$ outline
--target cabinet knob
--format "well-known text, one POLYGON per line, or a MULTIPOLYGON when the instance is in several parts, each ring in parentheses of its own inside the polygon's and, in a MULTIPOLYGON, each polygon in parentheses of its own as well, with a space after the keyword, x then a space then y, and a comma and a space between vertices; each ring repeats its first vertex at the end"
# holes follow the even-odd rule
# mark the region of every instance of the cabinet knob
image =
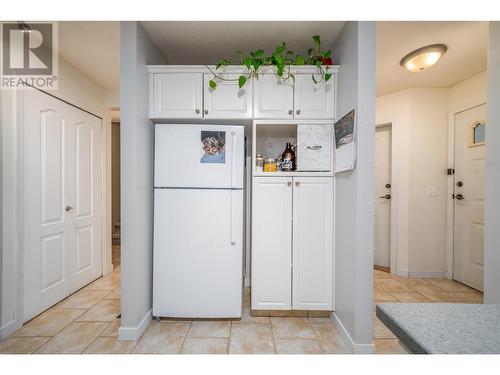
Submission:
POLYGON ((300 109, 297 109, 296 112, 297 115, 300 115, 301 111, 300 109))
POLYGON ((292 115, 293 114, 293 110, 291 108, 288 112, 289 115, 292 115))
POLYGON ((295 183, 295 186, 299 186, 300 184, 299 180, 298 182, 297 180, 295 183))
POLYGON ((208 114, 208 110, 205 109, 204 112, 205 116, 206 115, 208 114))
POLYGON ((195 109, 195 113, 198 114, 200 114, 200 109, 195 109))
POLYGON ((292 184, 292 182, 291 181, 287 181, 287 186, 291 186, 292 184))

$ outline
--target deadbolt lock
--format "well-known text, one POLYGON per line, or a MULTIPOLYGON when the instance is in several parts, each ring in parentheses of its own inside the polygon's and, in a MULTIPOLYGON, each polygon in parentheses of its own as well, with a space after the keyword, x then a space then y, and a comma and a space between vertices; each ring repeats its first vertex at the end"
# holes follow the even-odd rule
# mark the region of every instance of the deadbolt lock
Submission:
POLYGON ((461 181, 459 181, 455 184, 459 187, 462 187, 463 186, 463 182, 461 181))
POLYGON ((387 188, 391 188, 391 183, 390 185, 389 183, 384 186, 387 188))

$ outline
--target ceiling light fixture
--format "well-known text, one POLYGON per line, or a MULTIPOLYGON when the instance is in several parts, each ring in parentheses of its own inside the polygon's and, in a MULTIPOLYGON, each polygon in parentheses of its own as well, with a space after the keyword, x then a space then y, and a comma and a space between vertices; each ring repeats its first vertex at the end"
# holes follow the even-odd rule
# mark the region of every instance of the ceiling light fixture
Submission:
POLYGON ((407 55, 400 61, 400 65, 406 69, 411 72, 420 72, 429 68, 436 64, 438 61, 447 50, 447 46, 443 44, 435 44, 427 46, 418 49, 412 52, 407 55))

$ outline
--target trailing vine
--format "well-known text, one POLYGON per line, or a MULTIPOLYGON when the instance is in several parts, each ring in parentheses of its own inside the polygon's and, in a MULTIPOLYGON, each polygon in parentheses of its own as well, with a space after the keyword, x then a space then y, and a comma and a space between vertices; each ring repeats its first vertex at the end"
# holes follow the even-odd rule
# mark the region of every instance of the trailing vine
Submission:
POLYGON ((263 66, 275 66, 277 75, 284 81, 291 79, 295 81, 295 77, 290 68, 291 66, 312 65, 317 66, 317 73, 312 73, 312 80, 316 83, 323 81, 328 81, 331 77, 330 66, 332 62, 330 50, 324 51, 321 50, 321 41, 319 35, 315 35, 311 38, 315 47, 308 49, 306 56, 299 55, 290 50, 285 42, 282 42, 277 46, 272 54, 266 56, 264 50, 260 49, 251 51, 249 55, 244 55, 240 50, 238 53, 240 58, 239 65, 243 65, 247 68, 247 72, 234 79, 225 77, 216 71, 233 63, 229 58, 223 58, 217 63, 214 71, 211 67, 207 66, 213 77, 209 82, 209 87, 214 90, 217 86, 216 79, 222 81, 237 81, 240 89, 244 86, 248 80, 254 77, 258 79, 259 75, 259 69, 263 66))

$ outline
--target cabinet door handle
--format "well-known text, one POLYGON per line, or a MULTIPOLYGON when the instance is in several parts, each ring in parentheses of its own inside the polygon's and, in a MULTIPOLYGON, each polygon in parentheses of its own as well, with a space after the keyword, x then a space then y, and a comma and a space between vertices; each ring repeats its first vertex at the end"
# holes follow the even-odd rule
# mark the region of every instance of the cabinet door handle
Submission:
POLYGON ((292 115, 293 114, 293 110, 291 108, 288 112, 289 115, 292 115))
POLYGON ((300 115, 301 111, 300 109, 297 109, 296 112, 297 115, 300 115))
POLYGON ((298 182, 297 180, 295 183, 295 186, 299 186, 300 184, 299 180, 298 182))
POLYGON ((204 112, 205 116, 206 115, 208 114, 208 110, 205 109, 204 112))
POLYGON ((313 146, 307 146, 307 149, 312 150, 319 150, 323 147, 320 145, 315 145, 313 146))
POLYGON ((287 181, 287 186, 291 186, 292 185, 291 181, 287 181))
POLYGON ((195 109, 195 113, 198 114, 200 114, 200 109, 195 109))

